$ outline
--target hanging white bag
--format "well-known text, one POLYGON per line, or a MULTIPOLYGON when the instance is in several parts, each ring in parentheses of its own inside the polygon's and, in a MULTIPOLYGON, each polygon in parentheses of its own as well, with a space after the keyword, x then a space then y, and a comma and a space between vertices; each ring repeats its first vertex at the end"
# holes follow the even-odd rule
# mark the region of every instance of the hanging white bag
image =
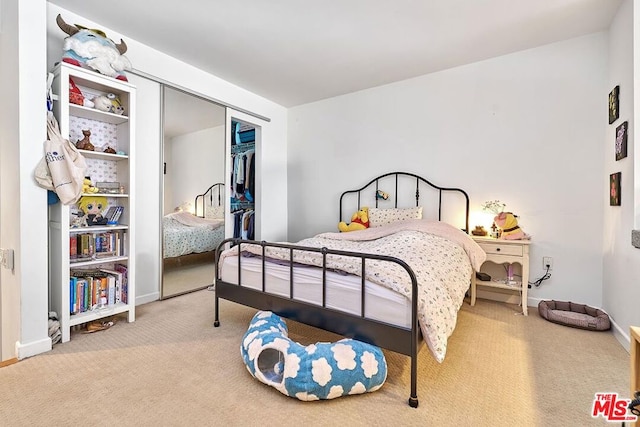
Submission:
POLYGON ((48 138, 44 143, 45 156, 36 168, 35 177, 41 187, 55 191, 63 204, 67 205, 76 203, 81 196, 86 167, 86 163, 84 158, 70 141, 62 137, 58 124, 54 116, 50 114, 47 121, 47 128, 48 138))

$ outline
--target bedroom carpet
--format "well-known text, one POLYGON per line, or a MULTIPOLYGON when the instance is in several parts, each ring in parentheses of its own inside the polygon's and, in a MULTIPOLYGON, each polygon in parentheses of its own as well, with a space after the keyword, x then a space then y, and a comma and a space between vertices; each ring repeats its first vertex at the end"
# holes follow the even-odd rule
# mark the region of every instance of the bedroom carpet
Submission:
MULTIPOLYGON (((406 404, 409 392, 409 358, 387 351, 388 379, 377 392, 325 401, 303 402, 285 396, 252 378, 242 361, 239 349, 240 341, 255 310, 221 300, 221 328, 212 327, 214 292, 203 290, 173 298, 138 306, 136 322, 129 324, 122 318, 110 329, 91 334, 72 333, 71 342, 55 345, 53 350, 0 369, 0 426, 52 426, 76 424, 99 426, 180 426, 189 425, 222 426, 376 425, 417 426, 571 426, 607 425, 603 419, 592 419, 590 413, 595 392, 616 392, 626 398, 629 393, 629 355, 609 332, 594 332, 569 328, 544 321, 533 307, 528 318, 517 314, 519 307, 480 299, 474 308, 464 303, 444 363, 438 365, 425 347, 420 353, 418 386, 419 408, 413 409, 406 404)), ((334 341, 340 337, 287 320, 291 338, 304 344, 320 341, 334 341)))

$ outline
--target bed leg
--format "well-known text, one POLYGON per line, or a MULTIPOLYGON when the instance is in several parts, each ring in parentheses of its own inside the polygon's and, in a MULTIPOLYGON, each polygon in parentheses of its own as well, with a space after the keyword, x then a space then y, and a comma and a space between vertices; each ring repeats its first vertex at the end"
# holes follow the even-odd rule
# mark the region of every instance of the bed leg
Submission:
POLYGON ((412 357, 411 364, 411 392, 410 397, 408 400, 409 406, 413 408, 417 408, 419 403, 417 395, 417 357, 412 357))
POLYGON ((417 350, 414 346, 413 354, 411 357, 411 392, 410 397, 408 401, 410 407, 417 408, 419 404, 417 394, 417 350))
POLYGON ((214 327, 218 327, 220 326, 219 317, 219 300, 218 296, 215 297, 214 308, 214 327))

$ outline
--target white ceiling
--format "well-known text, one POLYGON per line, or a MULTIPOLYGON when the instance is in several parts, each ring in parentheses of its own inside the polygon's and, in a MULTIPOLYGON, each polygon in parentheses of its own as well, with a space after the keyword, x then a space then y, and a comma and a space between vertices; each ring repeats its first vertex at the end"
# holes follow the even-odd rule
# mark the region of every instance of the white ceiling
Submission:
POLYGON ((332 0, 326 1, 266 0, 182 0, 178 2, 151 0, 120 0, 98 1, 76 0, 49 0, 57 5, 282 105, 290 107, 421 75, 607 29, 622 0, 332 0))

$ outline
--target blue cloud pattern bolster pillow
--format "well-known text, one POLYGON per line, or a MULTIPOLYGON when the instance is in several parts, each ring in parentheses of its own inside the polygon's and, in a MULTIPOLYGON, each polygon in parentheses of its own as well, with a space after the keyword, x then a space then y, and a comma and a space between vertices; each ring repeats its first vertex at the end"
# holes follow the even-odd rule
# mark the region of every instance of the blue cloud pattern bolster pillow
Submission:
POLYGON ((371 392, 380 388, 386 380, 387 370, 386 360, 381 349, 366 343, 350 339, 343 339, 334 343, 318 343, 304 346, 288 338, 288 329, 283 319, 269 311, 259 311, 253 318, 241 344, 241 354, 248 370, 253 377, 286 395, 305 401, 337 398, 341 396, 371 392))

